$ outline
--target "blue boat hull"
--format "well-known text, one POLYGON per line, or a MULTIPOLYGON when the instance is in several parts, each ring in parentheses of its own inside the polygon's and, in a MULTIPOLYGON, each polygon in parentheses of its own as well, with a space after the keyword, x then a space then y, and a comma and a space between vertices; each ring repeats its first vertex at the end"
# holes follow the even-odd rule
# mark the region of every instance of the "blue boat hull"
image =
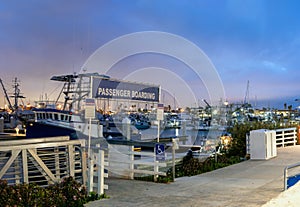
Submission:
POLYGON ((43 123, 34 122, 29 124, 26 127, 26 137, 29 138, 36 138, 47 137, 66 136, 70 136, 70 139, 78 139, 79 137, 78 133, 74 129, 70 129, 58 126, 52 125, 43 124, 43 123))

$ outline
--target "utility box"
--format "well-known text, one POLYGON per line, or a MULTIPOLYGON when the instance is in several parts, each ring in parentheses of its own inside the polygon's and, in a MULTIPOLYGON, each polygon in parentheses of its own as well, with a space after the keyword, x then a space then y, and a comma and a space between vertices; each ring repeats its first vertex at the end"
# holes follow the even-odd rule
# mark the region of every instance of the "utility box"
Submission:
POLYGON ((258 129, 260 130, 256 130, 250 131, 249 142, 250 155, 250 159, 255 160, 267 160, 269 159, 277 156, 276 139, 276 133, 274 130, 258 129))

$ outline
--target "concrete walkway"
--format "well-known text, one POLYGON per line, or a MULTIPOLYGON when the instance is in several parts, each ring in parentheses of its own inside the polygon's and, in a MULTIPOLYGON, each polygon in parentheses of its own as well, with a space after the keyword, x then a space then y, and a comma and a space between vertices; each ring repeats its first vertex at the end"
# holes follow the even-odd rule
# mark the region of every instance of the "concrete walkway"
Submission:
POLYGON ((170 184, 163 184, 139 181, 116 179, 109 178, 105 180, 109 187, 106 193, 111 198, 96 201, 86 204, 87 207, 122 207, 129 206, 144 207, 148 206, 153 207, 171 206, 193 207, 203 206, 207 207, 224 206, 261 206, 279 195, 283 190, 283 174, 284 168, 288 165, 296 163, 300 161, 300 146, 292 146, 294 147, 278 148, 277 151, 278 156, 269 160, 263 161, 256 161, 250 160, 234 165, 207 173, 191 177, 187 177, 177 178, 175 182, 170 184))

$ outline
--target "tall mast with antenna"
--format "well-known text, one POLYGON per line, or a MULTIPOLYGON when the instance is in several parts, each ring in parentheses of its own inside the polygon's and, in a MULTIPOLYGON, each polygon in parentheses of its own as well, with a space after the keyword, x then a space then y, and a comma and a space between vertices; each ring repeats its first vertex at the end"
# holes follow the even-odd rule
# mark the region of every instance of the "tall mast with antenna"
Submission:
POLYGON ((25 98, 24 96, 20 95, 20 91, 19 86, 20 86, 19 82, 20 82, 16 77, 13 81, 13 85, 14 91, 13 95, 9 97, 15 98, 14 99, 14 110, 17 110, 18 108, 18 99, 21 98, 25 98))
POLYGON ((247 82, 247 86, 245 95, 243 105, 244 103, 244 105, 249 103, 249 79, 247 82))

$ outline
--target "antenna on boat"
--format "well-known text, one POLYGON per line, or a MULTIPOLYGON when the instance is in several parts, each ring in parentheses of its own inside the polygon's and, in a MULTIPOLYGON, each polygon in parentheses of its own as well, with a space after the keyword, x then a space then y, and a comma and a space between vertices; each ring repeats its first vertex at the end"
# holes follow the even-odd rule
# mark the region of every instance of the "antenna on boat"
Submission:
MULTIPOLYGON (((71 84, 77 81, 74 80, 79 76, 75 74, 72 75, 67 75, 57 76, 53 76, 50 80, 65 82, 63 89, 66 87, 67 88, 66 91, 62 92, 65 94, 65 99, 63 107, 63 110, 66 110, 67 102, 72 99, 69 97, 69 93, 71 93, 71 84)), ((71 105, 70 108, 69 110, 71 110, 71 105)))
POLYGON ((19 82, 20 82, 16 77, 13 81, 13 85, 14 91, 13 95, 9 97, 15 98, 14 99, 14 109, 17 110, 18 108, 18 99, 21 98, 25 98, 24 96, 20 95, 20 91, 19 86, 20 86, 19 82))

